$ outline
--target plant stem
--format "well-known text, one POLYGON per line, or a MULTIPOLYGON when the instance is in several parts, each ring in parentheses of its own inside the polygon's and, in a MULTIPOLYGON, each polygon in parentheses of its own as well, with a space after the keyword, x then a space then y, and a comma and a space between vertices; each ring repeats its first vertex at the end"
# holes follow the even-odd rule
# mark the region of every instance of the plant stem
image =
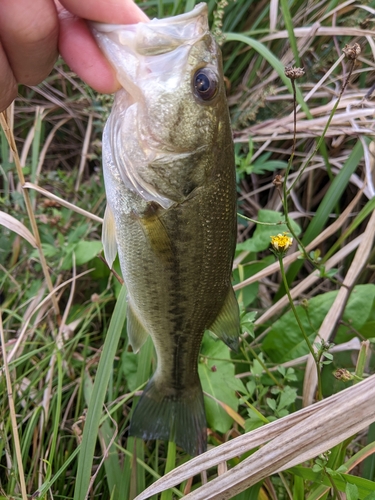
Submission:
POLYGON ((259 225, 272 226, 276 226, 284 224, 284 221, 274 222, 264 222, 254 219, 248 217, 240 213, 237 213, 237 217, 238 216, 246 220, 254 223, 259 225))
POLYGON ((315 362, 317 371, 318 385, 318 399, 321 400, 323 399, 322 394, 321 380, 321 376, 320 369, 316 354, 312 345, 305 330, 299 317, 295 306, 293 300, 291 296, 289 286, 286 277, 282 256, 278 255, 279 264, 284 286, 287 294, 290 305, 299 327, 302 333, 307 345, 310 352, 315 362))
POLYGON ((257 360, 262 367, 266 374, 272 379, 276 386, 283 388, 283 384, 281 384, 267 367, 265 363, 262 360, 250 346, 248 346, 248 349, 255 359, 257 359, 257 360))
MULTIPOLYGON (((350 66, 349 71, 343 86, 342 87, 339 95, 333 107, 327 122, 314 150, 299 173, 295 179, 292 184, 286 192, 288 196, 292 190, 301 177, 305 169, 309 164, 320 148, 322 144, 329 126, 334 116, 340 102, 343 94, 346 88, 352 73, 355 65, 355 61, 353 59, 350 66)), ((296 96, 294 84, 294 81, 292 80, 294 104, 294 110, 296 110, 295 103, 296 96)), ((332 174, 328 168, 327 171, 331 179, 333 179, 332 174)), ((284 181, 284 186, 286 183, 287 174, 284 181)), ((291 163, 292 159, 292 155, 289 161, 291 163)), ((289 170, 289 164, 288 167, 287 173, 289 170)), ((294 133, 296 128, 294 127, 294 133)), ((293 147, 295 143, 295 139, 293 145, 293 147)))

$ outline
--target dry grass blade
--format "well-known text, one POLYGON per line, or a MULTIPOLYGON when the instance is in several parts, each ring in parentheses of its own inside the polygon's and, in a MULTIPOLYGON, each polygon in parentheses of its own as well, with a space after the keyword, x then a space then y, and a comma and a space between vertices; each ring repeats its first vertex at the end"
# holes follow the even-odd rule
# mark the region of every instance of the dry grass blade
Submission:
POLYGON ((199 488, 184 498, 198 500, 224 500, 232 497, 259 481, 273 474, 315 457, 363 429, 375 421, 375 374, 362 382, 318 403, 235 439, 208 452, 184 464, 162 478, 138 496, 135 500, 144 500, 179 483, 197 473, 221 462, 242 454, 267 441, 267 444, 231 470, 199 488))
POLYGON ((70 115, 69 117, 61 119, 53 128, 46 139, 42 149, 40 153, 39 158, 38 164, 36 169, 35 178, 37 181, 39 178, 40 174, 48 149, 52 142, 55 136, 57 130, 61 127, 71 119, 70 115))
POLYGON ((70 209, 86 217, 95 221, 96 222, 103 223, 103 219, 65 200, 57 196, 43 188, 37 185, 30 182, 25 182, 22 188, 34 189, 48 198, 55 201, 66 208, 70 209))
MULTIPOLYGON (((326 36, 330 37, 337 36, 343 36, 343 35, 352 37, 375 36, 375 32, 371 30, 347 27, 343 28, 341 27, 317 26, 313 33, 314 33, 314 36, 326 36)), ((265 36, 260 40, 263 42, 285 38, 288 38, 289 34, 286 30, 282 30, 265 36)), ((311 35, 311 27, 298 27, 294 29, 294 33, 297 38, 304 38, 309 35, 311 35)))
POLYGON ((81 277, 90 273, 94 269, 89 269, 76 276, 67 280, 56 287, 41 301, 38 302, 34 310, 30 312, 29 316, 25 317, 22 329, 18 335, 17 340, 8 356, 8 362, 10 362, 16 354, 20 346, 23 342, 28 329, 29 322, 31 321, 32 316, 44 306, 51 298, 55 293, 66 286, 73 281, 81 277))
MULTIPOLYGON (((326 137, 334 137, 341 134, 352 136, 357 136, 361 133, 370 135, 374 135, 374 104, 366 98, 366 91, 348 91, 345 97, 341 98, 337 104, 337 93, 329 90, 329 86, 325 87, 320 87, 324 82, 324 76, 304 97, 304 101, 310 99, 319 90, 320 97, 325 96, 328 101, 325 105, 311 106, 310 115, 307 120, 306 113, 297 108, 296 138, 318 137, 323 133, 327 118, 334 108, 337 107, 329 127, 325 132, 326 137)), ((258 122, 236 133, 235 142, 243 142, 247 143, 250 136, 254 142, 262 142, 270 140, 293 139, 293 113, 279 118, 273 118, 258 122)), ((267 101, 272 102, 293 98, 280 91, 274 95, 267 97, 267 101)), ((342 59, 341 56, 330 69, 330 71, 334 69, 342 59)))
MULTIPOLYGON (((351 290, 360 273, 366 264, 368 258, 373 247, 373 243, 375 235, 375 212, 373 212, 370 218, 363 236, 363 240, 359 246, 352 263, 349 269, 342 285, 333 304, 325 318, 320 328, 317 336, 315 342, 323 340, 327 341, 330 337, 337 325, 343 312, 351 290)), ((316 363, 310 355, 307 363, 304 381, 303 394, 303 405, 307 406, 313 402, 317 383, 316 363)))
POLYGON ((3 370, 5 374, 7 391, 9 409, 12 427, 12 431, 18 472, 22 496, 22 500, 28 500, 23 466, 21 449, 18 431, 16 412, 13 397, 12 384, 10 375, 5 342, 4 332, 2 322, 2 314, 0 309, 0 330, 1 350, 3 355, 4 363, 3 370))
POLYGON ((90 145, 90 139, 92 131, 93 119, 93 113, 90 113, 85 136, 82 148, 81 159, 75 186, 76 193, 79 189, 87 159, 88 150, 90 145))
POLYGON ((37 248, 37 244, 35 238, 26 226, 25 226, 19 221, 12 216, 4 212, 0 211, 0 224, 10 230, 16 233, 26 240, 35 248, 37 248))
MULTIPOLYGON (((345 57, 343 53, 336 62, 331 67, 314 86, 308 93, 304 98, 304 101, 307 102, 323 84, 328 78, 330 75, 342 61, 345 57)), ((296 109, 297 112, 300 111, 301 107, 299 104, 296 109)))
MULTIPOLYGON (((23 190, 23 194, 28 215, 39 254, 40 262, 42 267, 45 280, 46 280, 47 286, 50 292, 55 314, 59 316, 59 307, 58 302, 53 292, 53 285, 41 244, 38 228, 30 199, 27 191, 23 190)), ((10 127, 8 117, 6 112, 2 112, 0 115, 0 122, 12 153, 13 154, 20 182, 23 187, 25 181, 15 140, 12 129, 10 127)))

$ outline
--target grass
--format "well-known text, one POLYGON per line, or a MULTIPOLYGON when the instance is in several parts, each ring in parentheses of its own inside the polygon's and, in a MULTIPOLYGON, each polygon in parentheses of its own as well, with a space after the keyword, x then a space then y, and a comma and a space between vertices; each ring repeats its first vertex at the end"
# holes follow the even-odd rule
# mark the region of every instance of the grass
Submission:
MULTIPOLYGON (((132 406, 156 365, 152 344, 149 340, 137 355, 127 347, 124 300, 118 260, 111 274, 102 259, 100 238, 105 199, 101 167, 101 134, 113 98, 95 94, 59 61, 54 72, 37 88, 20 88, 19 98, 3 117, 0 138, 0 314, 1 353, 0 396, 0 498, 119 499, 147 498, 146 487, 154 500, 179 498, 296 499, 341 498, 375 500, 375 410, 374 406, 375 286, 374 263, 375 208, 372 86, 374 82, 374 2, 267 2, 239 0, 227 4, 208 1, 209 11, 222 45, 236 153, 238 201, 238 241, 233 278, 241 309, 242 339, 240 354, 233 353, 206 333, 202 346, 199 370, 207 394, 205 399, 209 428, 209 452, 192 460, 172 444, 161 442, 144 443, 127 436, 132 406), (278 261, 269 250, 270 236, 291 230, 302 243, 299 249, 296 242, 283 259, 286 274, 282 278, 278 261), (296 81, 296 124, 294 128, 293 88, 283 69, 288 65, 303 65, 306 76, 296 81), (299 321, 318 357, 311 356, 284 289, 285 278, 299 321), (341 49, 358 42, 362 50, 353 67, 341 49), (322 400, 316 404, 317 365, 321 379, 322 400), (289 169, 283 190, 273 183, 289 169)), ((168 1, 141 2, 150 17, 173 15, 190 10, 195 2, 168 1)))

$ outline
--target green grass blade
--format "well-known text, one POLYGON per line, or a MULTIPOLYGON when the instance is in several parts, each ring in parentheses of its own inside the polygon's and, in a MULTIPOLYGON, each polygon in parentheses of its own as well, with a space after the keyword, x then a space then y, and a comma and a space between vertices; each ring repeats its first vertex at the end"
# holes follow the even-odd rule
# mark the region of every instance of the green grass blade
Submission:
POLYGON ((196 3, 195 0, 187 0, 185 6, 185 12, 190 12, 194 7, 196 3))
MULTIPOLYGON (((339 201, 348 184, 350 177, 355 171, 359 163, 363 156, 363 150, 361 142, 358 141, 348 159, 338 174, 334 179, 331 185, 327 191, 314 217, 311 221, 302 239, 302 243, 306 245, 312 241, 324 228, 331 212, 339 201)), ((293 282, 303 264, 303 260, 298 260, 293 264, 291 265, 287 274, 287 278, 289 283, 293 282)))
MULTIPOLYGON (((167 459, 165 469, 165 474, 166 474, 174 469, 176 465, 176 446, 174 442, 169 441, 168 444, 167 459)), ((161 495, 161 500, 172 500, 172 492, 169 488, 169 490, 163 491, 161 495)))
MULTIPOLYGON (((39 107, 36 112, 36 116, 34 125, 35 129, 34 135, 32 143, 31 167, 31 174, 30 178, 31 182, 36 183, 36 178, 37 168, 39 161, 39 154, 41 141, 42 131, 42 112, 39 107)), ((35 194, 32 190, 32 194, 36 195, 35 194)))
MULTIPOLYGON (((109 446, 113 438, 115 430, 111 425, 107 418, 101 419, 100 431, 99 431, 105 447, 101 446, 104 454, 104 447, 107 451, 107 457, 104 462, 106 481, 113 500, 120 500, 119 490, 122 479, 122 472, 118 457, 117 451, 114 443, 109 446)), ((90 377, 86 375, 85 380, 85 397, 88 403, 91 401, 94 385, 90 377)))
POLYGON ((288 0, 281 0, 280 5, 285 24, 288 34, 290 44, 294 57, 296 66, 301 67, 301 64, 299 56, 296 38, 294 34, 293 23, 289 9, 288 0))
POLYGON ((305 496, 304 483, 303 478, 302 478, 298 476, 294 476, 293 481, 293 499, 298 500, 304 500, 305 496))
POLYGON ((43 498, 45 494, 46 495, 48 491, 53 485, 61 475, 64 472, 68 469, 69 465, 73 463, 76 457, 80 450, 80 445, 78 445, 78 446, 64 463, 61 467, 51 479, 43 484, 38 490, 38 497, 36 497, 34 493, 35 498, 43 498))
MULTIPOLYGON (((129 436, 127 444, 127 450, 129 453, 125 459, 124 466, 124 478, 125 486, 130 488, 130 492, 127 498, 131 499, 144 490, 146 486, 145 468, 138 466, 138 460, 144 462, 144 444, 142 440, 129 436)), ((154 347, 151 337, 148 337, 145 343, 138 354, 138 365, 136 383, 139 386, 148 381, 152 370, 152 361, 154 354, 154 347)), ((133 402, 133 407, 135 407, 138 401, 137 397, 133 402)))
MULTIPOLYGON (((137 465, 143 468, 149 475, 155 479, 155 481, 161 478, 160 473, 159 475, 156 468, 154 469, 148 465, 148 464, 137 457, 134 457, 132 453, 128 450, 121 447, 119 447, 119 448, 123 454, 124 453, 131 461, 133 461, 137 462, 137 465)), ((174 494, 177 498, 181 498, 185 495, 175 487, 171 488, 171 489, 174 494)), ((126 499, 129 497, 123 497, 122 500, 126 498, 126 499)), ((129 439, 133 439, 135 438, 131 438, 129 439)))
POLYGON ((99 363, 91 399, 88 409, 83 435, 79 457, 76 482, 74 496, 74 500, 81 500, 85 498, 89 487, 93 459, 98 433, 99 425, 108 384, 113 367, 113 362, 126 315, 126 288, 122 287, 114 310, 105 341, 102 354, 99 363))
MULTIPOLYGON (((285 72, 284 67, 280 60, 276 58, 268 48, 258 41, 250 37, 241 34, 231 33, 225 33, 225 41, 238 41, 246 44, 250 46, 264 58, 274 69, 278 74, 280 78, 286 86, 291 94, 293 93, 292 86, 291 82, 289 78, 285 76, 285 72)), ((307 105, 304 101, 303 97, 298 87, 296 87, 296 99, 301 108, 306 114, 307 118, 313 118, 307 105)))
MULTIPOLYGON (((375 481, 375 454, 372 454, 366 458, 363 462, 363 477, 367 479, 375 481)), ((375 443, 375 423, 374 423, 370 425, 367 440, 369 444, 374 443, 375 443)))
POLYGON ((52 474, 52 470, 51 465, 54 459, 59 432, 59 428, 61 419, 61 413, 63 385, 62 357, 60 351, 57 350, 55 356, 56 356, 57 368, 58 382, 56 394, 57 394, 57 399, 54 414, 53 430, 52 437, 52 441, 50 450, 49 457, 46 479, 49 480, 52 474))

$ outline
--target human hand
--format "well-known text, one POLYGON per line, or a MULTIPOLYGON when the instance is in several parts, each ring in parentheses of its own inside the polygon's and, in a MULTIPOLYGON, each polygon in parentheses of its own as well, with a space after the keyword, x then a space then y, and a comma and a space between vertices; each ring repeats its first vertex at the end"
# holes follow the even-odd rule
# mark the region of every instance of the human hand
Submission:
POLYGON ((133 0, 69 0, 32 0, 0 0, 0 111, 4 110, 16 97, 18 83, 29 85, 36 85, 45 79, 52 69, 59 52, 71 68, 87 83, 99 92, 108 93, 116 91, 119 87, 114 71, 96 44, 84 19, 101 22, 121 24, 129 24, 148 20, 147 16, 134 4, 133 0))

